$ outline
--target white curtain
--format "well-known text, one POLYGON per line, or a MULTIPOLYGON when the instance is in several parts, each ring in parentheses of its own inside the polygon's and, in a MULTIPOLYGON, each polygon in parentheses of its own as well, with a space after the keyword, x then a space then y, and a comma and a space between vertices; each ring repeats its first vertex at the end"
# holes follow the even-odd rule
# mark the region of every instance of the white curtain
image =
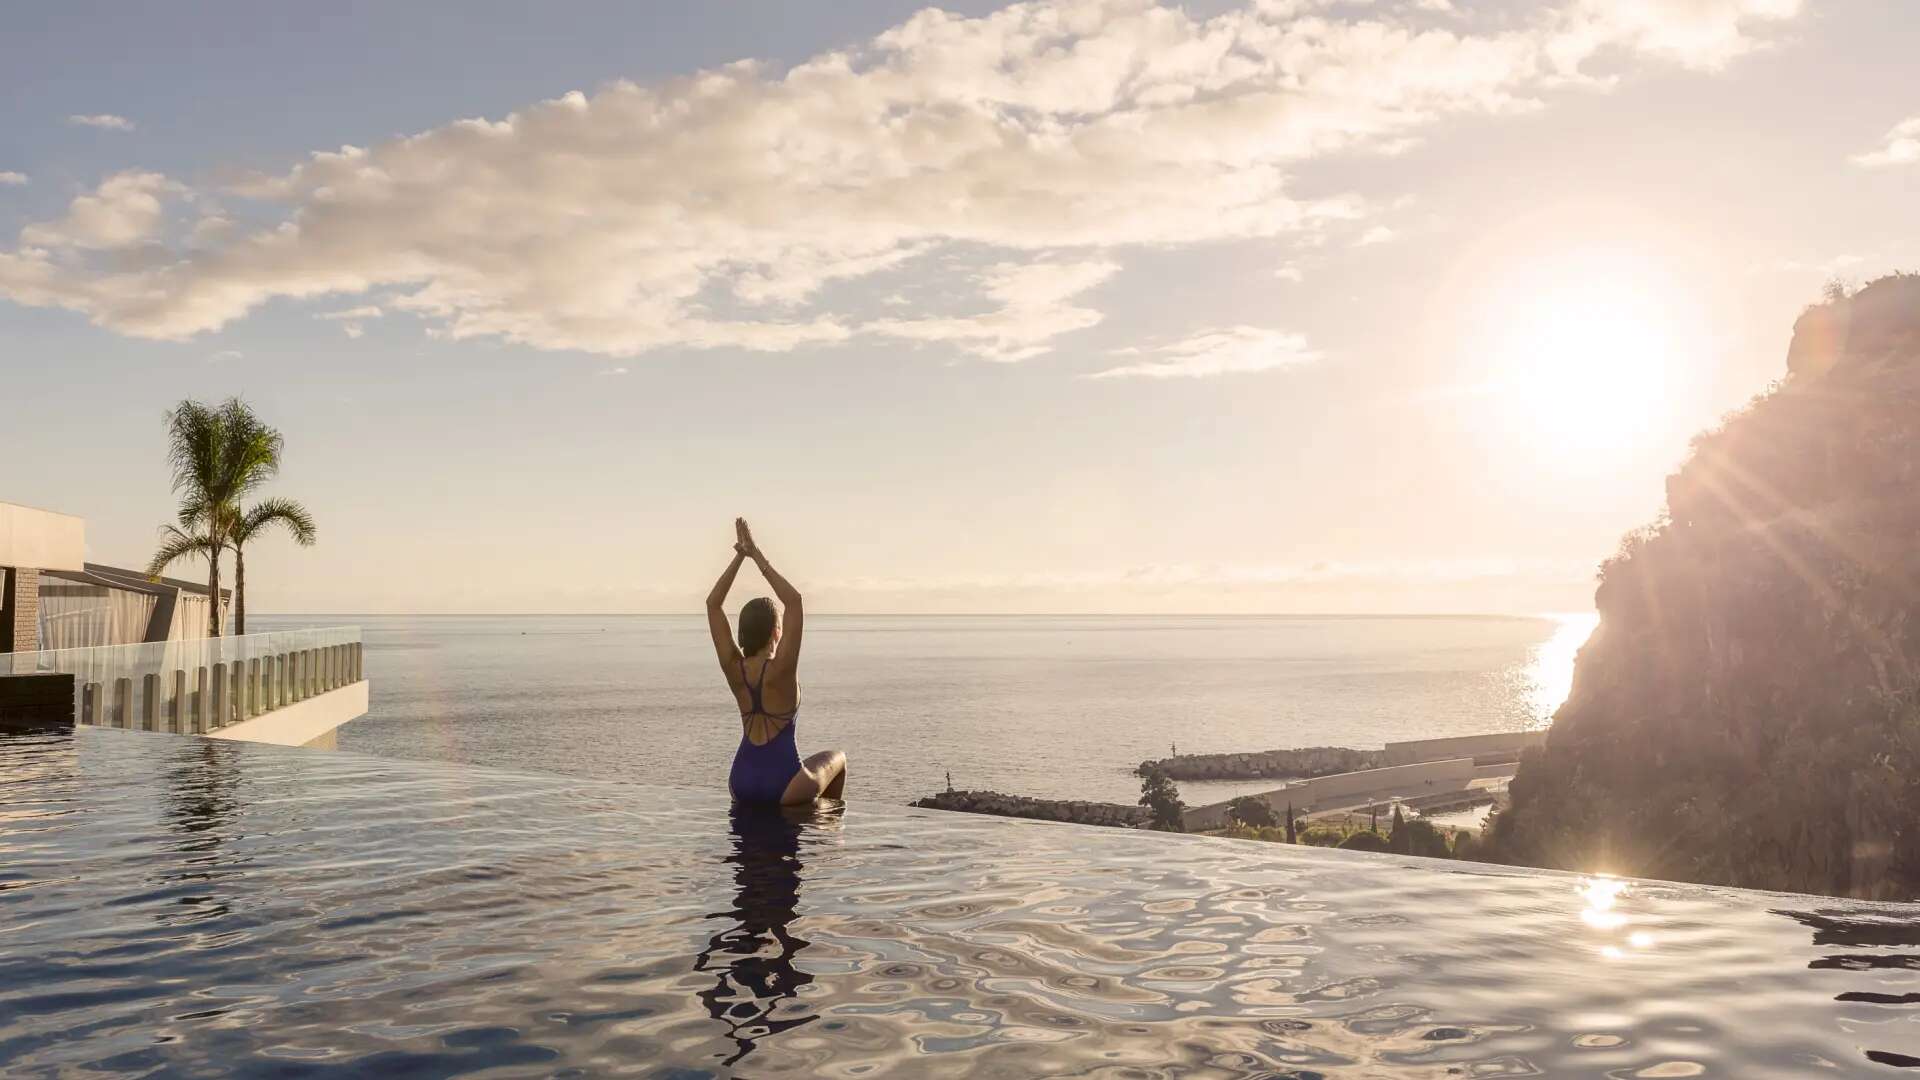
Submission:
POLYGON ((151 594, 110 587, 88 578, 56 576, 53 572, 44 572, 39 579, 39 647, 44 650, 113 645, 136 644, 142 642, 159 598, 151 594))
POLYGON ((196 640, 208 638, 209 604, 205 596, 187 593, 183 591, 178 598, 175 610, 174 621, 169 637, 173 640, 196 640))

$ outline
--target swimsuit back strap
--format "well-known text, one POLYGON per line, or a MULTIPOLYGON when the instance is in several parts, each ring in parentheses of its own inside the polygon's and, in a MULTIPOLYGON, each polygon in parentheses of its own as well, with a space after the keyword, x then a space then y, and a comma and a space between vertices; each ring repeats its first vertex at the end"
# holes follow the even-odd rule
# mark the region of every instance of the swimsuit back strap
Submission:
POLYGON ((746 665, 746 659, 744 655, 740 660, 740 671, 743 685, 748 689, 750 697, 750 704, 748 715, 759 712, 760 708, 759 689, 749 677, 746 665))
MULTIPOLYGON (((748 714, 770 715, 764 706, 763 693, 764 683, 771 660, 764 662, 757 682, 749 679, 746 666, 746 657, 741 657, 741 678, 749 690, 751 706, 748 714)), ((791 719, 791 713, 798 710, 791 710, 787 718, 791 719)))

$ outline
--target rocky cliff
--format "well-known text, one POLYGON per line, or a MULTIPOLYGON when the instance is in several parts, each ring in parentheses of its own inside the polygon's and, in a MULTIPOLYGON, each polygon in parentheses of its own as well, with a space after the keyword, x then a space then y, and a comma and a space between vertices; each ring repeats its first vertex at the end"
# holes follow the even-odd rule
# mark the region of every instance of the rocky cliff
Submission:
POLYGON ((1629 537, 1602 569, 1596 600, 1601 625, 1578 657, 1573 688, 1543 747, 1526 755, 1512 784, 1512 802, 1489 831, 1493 857, 1502 861, 1776 889, 1878 898, 1920 896, 1920 275, 1899 275, 1810 308, 1796 324, 1785 379, 1716 429, 1697 438, 1688 461, 1667 481, 1667 514, 1629 537))

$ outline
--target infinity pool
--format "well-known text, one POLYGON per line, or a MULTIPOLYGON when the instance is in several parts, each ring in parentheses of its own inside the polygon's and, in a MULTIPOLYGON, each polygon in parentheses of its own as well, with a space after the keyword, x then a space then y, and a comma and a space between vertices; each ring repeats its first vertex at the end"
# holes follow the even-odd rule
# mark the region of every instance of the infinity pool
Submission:
POLYGON ((1845 902, 862 806, 822 818, 737 817, 712 793, 117 731, 0 736, 0 1073, 55 1074, 827 1076, 1744 1077, 1893 1074, 1920 1063, 1920 907, 1845 902))

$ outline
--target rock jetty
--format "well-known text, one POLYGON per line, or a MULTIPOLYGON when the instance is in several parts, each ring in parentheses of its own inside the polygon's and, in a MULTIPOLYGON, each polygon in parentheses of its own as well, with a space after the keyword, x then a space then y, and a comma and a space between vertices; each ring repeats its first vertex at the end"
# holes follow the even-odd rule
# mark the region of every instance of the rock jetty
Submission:
POLYGON ((1077 800, 1050 800, 986 791, 947 791, 910 803, 915 807, 1102 826, 1130 828, 1144 825, 1148 819, 1148 811, 1141 806, 1077 800))
POLYGON ((1182 755, 1142 762, 1135 771, 1142 776, 1157 766, 1174 780, 1226 780, 1307 778, 1377 768, 1384 764, 1383 751, 1332 747, 1311 747, 1300 749, 1279 749, 1260 752, 1182 755))

